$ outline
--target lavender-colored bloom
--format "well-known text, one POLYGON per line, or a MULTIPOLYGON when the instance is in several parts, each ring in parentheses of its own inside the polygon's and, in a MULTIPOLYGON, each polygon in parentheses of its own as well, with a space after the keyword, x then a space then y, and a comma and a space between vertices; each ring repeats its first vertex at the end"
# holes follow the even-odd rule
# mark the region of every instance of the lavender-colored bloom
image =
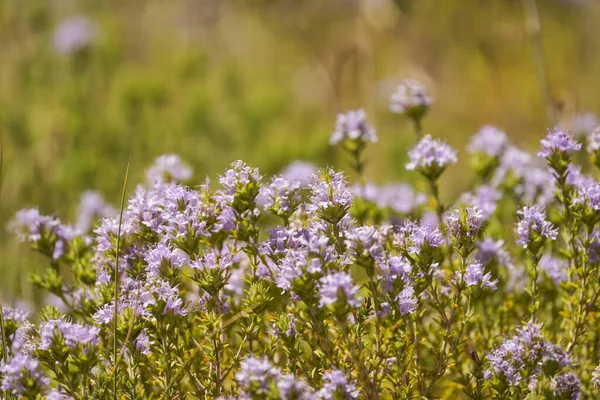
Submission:
POLYGON ((148 334, 147 329, 143 329, 138 335, 136 339, 136 349, 143 355, 148 355, 150 351, 151 347, 151 346, 154 342, 150 340, 150 338, 148 334))
POLYGON ((484 220, 482 211, 478 207, 474 206, 461 210, 455 209, 446 213, 445 217, 450 233, 455 237, 459 239, 468 239, 473 240, 481 229, 484 220))
POLYGON ((317 167, 313 164, 308 162, 300 161, 294 161, 287 166, 280 174, 290 182, 299 181, 302 187, 308 185, 311 181, 312 176, 317 173, 317 167))
POLYGON ((277 387, 279 391, 279 398, 282 400, 310 400, 314 399, 315 392, 309 387, 305 381, 298 379, 292 375, 288 374, 283 374, 277 382, 277 387))
POLYGON ((571 123, 572 131, 576 134, 590 135, 600 124, 600 122, 594 113, 585 112, 583 113, 579 113, 573 116, 571 123))
POLYGON ((53 39, 53 44, 56 51, 61 54, 71 54, 85 48, 93 41, 94 41, 98 33, 97 25, 92 21, 86 17, 82 16, 74 16, 63 20, 57 28, 55 29, 53 39))
POLYGON ((360 109, 338 114, 337 117, 335 129, 330 140, 330 144, 334 145, 346 139, 353 141, 368 142, 373 142, 374 144, 378 140, 375 129, 366 121, 366 114, 363 109, 360 109))
POLYGON ((498 201, 500 200, 502 196, 500 192, 493 187, 488 185, 481 185, 472 193, 466 193, 461 197, 461 201, 467 204, 477 207, 481 212, 483 219, 487 220, 495 213, 498 201))
POLYGON ((587 182, 578 186, 577 190, 576 195, 573 199, 573 205, 581 205, 589 208, 595 211, 600 211, 600 184, 596 181, 592 180, 591 182, 587 182))
POLYGON ((262 187, 259 196, 262 200, 264 209, 269 210, 278 215, 284 216, 284 214, 288 216, 292 214, 301 202, 300 190, 301 184, 298 180, 291 182, 281 176, 275 176, 272 179, 270 184, 262 187))
POLYGON ((522 183, 515 187, 515 193, 520 196, 522 201, 527 203, 531 203, 535 202, 538 205, 545 206, 551 203, 555 199, 554 194, 555 186, 547 183, 552 182, 554 175, 551 169, 544 168, 540 168, 534 165, 531 165, 523 171, 522 178, 522 183))
POLYGON ((488 288, 494 290, 497 288, 497 280, 492 281, 490 272, 484 274, 484 270, 482 264, 478 260, 467 265, 463 278, 467 286, 473 286, 478 285, 482 288, 488 288))
POLYGON ((155 161, 153 166, 152 166, 147 170, 146 175, 148 182, 163 182, 184 181, 190 178, 192 174, 192 171, 190 167, 183 163, 179 156, 174 154, 160 155, 155 161))
POLYGON ((569 155, 573 152, 581 149, 581 144, 576 141, 570 134, 564 132, 557 128, 549 131, 547 136, 540 141, 541 147, 538 153, 539 157, 549 158, 556 154, 561 155, 569 155))
POLYGON ((345 215, 352 202, 353 194, 348 186, 344 176, 341 172, 335 172, 330 169, 322 172, 322 178, 313 175, 313 180, 310 186, 311 192, 309 199, 309 203, 306 207, 307 211, 321 216, 326 217, 334 222, 339 222, 345 215))
POLYGON ((492 180, 492 185, 495 187, 500 185, 506 178, 509 173, 511 173, 517 178, 522 178, 527 171, 531 164, 532 158, 530 154, 514 146, 508 146, 500 158, 500 165, 496 170, 492 180))
POLYGON ((417 117, 423 113, 431 105, 432 100, 427 91, 426 87, 418 81, 410 79, 406 79, 401 82, 391 97, 390 111, 401 114, 406 114, 410 116, 417 114, 417 117))
POLYGON ((361 302, 357 295, 359 291, 359 287, 353 283, 352 277, 347 272, 337 272, 324 276, 320 279, 319 286, 319 294, 320 298, 319 303, 320 307, 331 305, 339 301, 343 301, 352 307, 358 307, 361 302), (343 295, 343 299, 339 298, 340 291, 343 295))
POLYGON ((186 316, 188 311, 185 307, 183 301, 179 295, 179 290, 168 282, 157 282, 154 292, 156 293, 159 300, 165 303, 163 314, 170 314, 176 316, 186 316))
POLYGON ((79 233, 88 233, 95 218, 115 217, 117 214, 116 210, 111 206, 107 204, 99 193, 95 191, 87 191, 82 194, 78 210, 78 214, 77 221, 75 225, 76 231, 79 233))
POLYGON ((30 313, 31 312, 17 308, 13 308, 5 306, 2 306, 2 311, 4 320, 12 322, 18 324, 26 321, 30 313))
POLYGON ((238 383, 244 391, 256 390, 256 394, 264 394, 268 393, 268 387, 271 382, 280 378, 281 373, 277 368, 273 367, 271 363, 266 357, 260 358, 249 356, 241 362, 239 371, 237 372, 235 376, 238 383))
POLYGON ((587 146, 587 150, 590 154, 591 153, 597 152, 600 148, 600 126, 598 126, 588 137, 587 146))
POLYGON ((419 225, 411 221, 407 221, 401 229, 401 232, 404 237, 404 244, 407 251, 416 254, 420 253, 424 247, 432 248, 436 248, 443 244, 444 240, 442 234, 437 226, 425 225, 423 224, 419 225))
POLYGON ((38 360, 27 354, 21 353, 17 353, 14 357, 8 360, 3 360, 0 366, 0 372, 2 376, 2 380, 0 386, 2 390, 12 394, 17 395, 21 398, 35 398, 37 394, 41 393, 46 389, 50 382, 49 378, 44 375, 40 368, 40 364, 38 360))
POLYGON ((323 377, 324 383, 323 387, 317 394, 318 398, 323 400, 346 399, 357 399, 360 393, 355 384, 349 382, 347 377, 343 372, 336 369, 334 369, 325 373, 323 377))
POLYGON ((43 350, 49 350, 55 340, 62 340, 69 348, 74 348, 80 345, 87 347, 94 347, 99 345, 98 335, 101 330, 97 327, 88 326, 63 320, 50 320, 40 325, 40 343, 39 348, 43 350))
POLYGON ((457 153, 453 148, 444 142, 438 139, 434 139, 429 135, 425 135, 414 148, 410 150, 408 154, 411 161, 405 166, 409 170, 420 170, 427 171, 433 168, 439 170, 443 170, 449 165, 457 162, 457 153))
MULTIPOLYGON (((258 169, 250 167, 242 161, 239 160, 232 163, 229 169, 224 174, 219 176, 219 182, 222 186, 224 190, 218 192, 219 197, 225 198, 227 200, 232 201, 238 190, 242 190, 250 185, 254 185, 258 186, 260 182, 262 178, 258 169)), ((258 194, 258 187, 256 189, 256 194, 258 194)))
POLYGON ((571 372, 566 372, 558 375, 552 378, 551 384, 554 394, 560 398, 575 400, 579 400, 581 397, 581 383, 578 376, 571 372))
POLYGON ((543 209, 540 207, 534 205, 532 206, 525 206, 521 209, 517 211, 518 219, 519 219, 516 230, 518 237, 517 244, 521 245, 523 248, 527 248, 536 238, 544 238, 552 240, 555 240, 558 234, 558 229, 554 228, 552 224, 546 220, 546 215, 543 209))
POLYGON ((407 314, 412 314, 416 310, 418 301, 415 296, 415 292, 413 286, 406 286, 399 294, 396 300, 397 300, 400 310, 401 315, 403 316, 407 314))
POLYGON ((479 132, 472 137, 467 149, 469 153, 482 153, 492 157, 500 157, 508 145, 508 139, 505 133, 496 127, 490 125, 486 125, 481 128, 479 132))
POLYGON ((376 226, 361 226, 359 227, 351 228, 346 235, 346 243, 352 255, 357 259, 368 257, 378 262, 382 262, 385 254, 383 246, 384 245, 385 237, 376 226))
POLYGON ((73 398, 65 394, 65 393, 58 389, 54 388, 50 390, 46 396, 46 400, 72 400, 73 398))
POLYGON ((557 285, 567 280, 567 267, 566 263, 562 260, 546 253, 539 261, 539 266, 540 270, 544 271, 553 281, 557 285))
POLYGON ((44 216, 40 214, 37 208, 18 210, 13 220, 9 224, 9 229, 17 234, 21 241, 30 241, 34 242, 41 239, 44 232, 56 230, 60 223, 58 218, 50 216, 44 216))
POLYGON ((220 256, 214 252, 206 252, 203 257, 191 263, 190 267, 194 269, 218 269, 225 270, 230 268, 233 264, 233 260, 229 254, 224 254, 220 256))
POLYGON ((598 365, 594 370, 592 373, 592 383, 596 389, 600 389, 600 365, 598 365))
POLYGON ((411 185, 400 183, 392 183, 380 187, 376 202, 377 202, 380 207, 389 207, 394 211, 403 214, 407 214, 411 212, 426 201, 426 195, 415 191, 411 185))
POLYGON ((147 279, 155 279, 159 277, 163 271, 172 270, 179 270, 187 263, 189 259, 186 253, 185 253, 179 249, 174 249, 161 243, 160 243, 147 252, 144 258, 147 264, 146 271, 147 279))

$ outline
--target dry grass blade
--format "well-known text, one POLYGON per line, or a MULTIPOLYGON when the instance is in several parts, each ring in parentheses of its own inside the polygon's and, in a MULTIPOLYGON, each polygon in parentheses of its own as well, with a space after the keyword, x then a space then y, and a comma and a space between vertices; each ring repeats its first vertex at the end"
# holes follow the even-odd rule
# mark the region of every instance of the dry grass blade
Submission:
POLYGON ((113 396, 115 400, 118 398, 117 391, 117 380, 118 374, 117 355, 118 348, 117 331, 118 303, 119 269, 119 259, 123 213, 125 203, 125 199, 130 165, 130 160, 128 160, 123 187, 120 205, 118 232, 117 239, 116 256, 114 276, 115 281, 114 294, 113 332, 113 359, 115 363, 113 367, 113 375, 114 385, 113 396))

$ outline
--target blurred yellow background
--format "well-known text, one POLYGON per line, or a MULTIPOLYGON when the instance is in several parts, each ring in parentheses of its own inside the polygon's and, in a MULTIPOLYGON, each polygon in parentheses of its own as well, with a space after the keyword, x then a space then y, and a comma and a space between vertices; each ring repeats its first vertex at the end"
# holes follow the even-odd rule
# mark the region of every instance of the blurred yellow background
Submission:
MULTIPOLYGON (((26 274, 41 262, 4 229, 16 210, 37 205, 44 214, 57 213, 64 221, 74 220, 81 192, 98 189, 113 205, 118 203, 127 161, 131 157, 130 188, 143 179, 144 169, 160 154, 177 153, 194 168, 196 183, 223 171, 230 162, 240 158, 271 175, 296 159, 347 169, 344 153, 328 145, 337 112, 364 107, 381 140, 368 150, 367 177, 377 182, 392 180, 414 181, 419 177, 405 171, 406 149, 414 143, 414 134, 407 120, 388 111, 389 97, 402 78, 416 78, 427 85, 436 101, 424 121, 424 132, 445 138, 464 155, 465 140, 483 124, 494 124, 505 130, 513 142, 533 150, 547 127, 558 122, 568 126, 575 114, 600 110, 600 1, 538 0, 543 60, 536 51, 535 20, 531 18, 531 0, 151 0, 61 1, 34 0, 0 0, 0 129, 3 139, 3 177, 0 204, 0 280, 3 300, 19 297, 37 301, 26 274), (558 117, 551 122, 545 110, 549 106, 558 117)), ((469 184, 468 163, 463 159, 443 177, 442 188, 450 199, 469 184)))

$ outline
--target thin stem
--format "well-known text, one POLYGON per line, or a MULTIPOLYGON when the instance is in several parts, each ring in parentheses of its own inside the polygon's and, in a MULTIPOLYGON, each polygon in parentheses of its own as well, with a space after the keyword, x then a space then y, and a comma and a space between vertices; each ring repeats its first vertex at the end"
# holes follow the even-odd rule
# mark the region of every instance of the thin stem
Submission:
POLYGON ((416 135, 418 140, 420 140, 423 136, 423 132, 421 118, 411 118, 416 135))
POLYGON ((118 373, 117 356, 118 349, 117 328, 118 306, 119 273, 119 260, 123 214, 125 202, 125 197, 127 188, 128 176, 130 164, 130 160, 128 160, 123 187, 120 206, 120 210, 118 230, 116 252, 116 258, 114 274, 115 275, 114 300, 113 325, 113 359, 115 363, 113 371, 113 381, 114 379, 113 396, 114 400, 118 399, 117 388, 118 373))

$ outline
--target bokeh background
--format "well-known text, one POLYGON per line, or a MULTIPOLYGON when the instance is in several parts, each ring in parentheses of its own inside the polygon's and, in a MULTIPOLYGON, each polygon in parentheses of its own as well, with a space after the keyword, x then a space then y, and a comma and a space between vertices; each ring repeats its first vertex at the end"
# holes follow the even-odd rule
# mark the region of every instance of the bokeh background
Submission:
MULTIPOLYGON (((366 175, 375 182, 394 180, 413 182, 417 177, 405 171, 406 149, 415 142, 410 122, 388 111, 389 97, 402 78, 417 78, 427 85, 436 101, 424 121, 424 131, 446 138, 463 156, 466 139, 484 124, 494 124, 505 130, 513 142, 531 150, 549 126, 559 123, 567 126, 591 120, 581 114, 600 112, 600 1, 537 0, 538 19, 534 0, 104 0, 1 0, 0 5, 0 131, 3 141, 3 162, 0 201, 0 297, 4 300, 19 298, 39 302, 26 276, 40 266, 41 261, 4 228, 18 209, 37 205, 43 213, 56 213, 63 220, 74 220, 81 192, 96 189, 112 204, 118 204, 127 162, 131 158, 130 188, 143 179, 144 170, 159 154, 176 153, 192 166, 198 183, 223 171, 230 162, 240 158, 269 174, 278 172, 294 159, 346 168, 344 154, 327 143, 338 112, 363 107, 381 140, 369 149, 366 175)), ((441 186, 449 198, 469 185, 470 170, 464 158, 445 175, 441 186)))

